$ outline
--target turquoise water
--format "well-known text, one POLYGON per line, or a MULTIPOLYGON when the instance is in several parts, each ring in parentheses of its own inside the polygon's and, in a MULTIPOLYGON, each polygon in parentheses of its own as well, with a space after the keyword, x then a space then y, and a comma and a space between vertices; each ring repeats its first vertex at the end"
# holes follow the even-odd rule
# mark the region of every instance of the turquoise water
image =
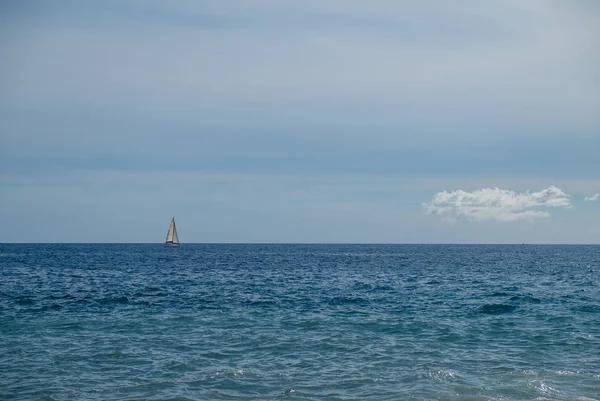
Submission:
POLYGON ((34 245, 0 244, 0 399, 85 400, 475 400, 575 400, 600 399, 600 246, 323 245, 186 245, 170 250, 157 245, 34 245))

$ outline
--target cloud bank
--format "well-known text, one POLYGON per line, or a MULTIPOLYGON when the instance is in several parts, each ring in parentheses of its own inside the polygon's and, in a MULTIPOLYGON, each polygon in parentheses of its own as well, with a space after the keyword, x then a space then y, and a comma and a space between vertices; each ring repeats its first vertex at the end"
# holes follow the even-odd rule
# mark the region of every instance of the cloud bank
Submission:
POLYGON ((520 193, 511 190, 496 188, 486 188, 469 192, 458 190, 450 192, 445 191, 435 194, 430 202, 422 204, 426 214, 438 215, 453 221, 458 220, 475 221, 473 222, 491 221, 514 222, 514 221, 550 217, 549 213, 542 209, 562 207, 567 208, 571 206, 570 195, 553 185, 546 189, 532 193, 528 192, 520 193))
POLYGON ((593 202, 597 201, 600 197, 600 193, 597 193, 593 195, 588 197, 587 195, 584 199, 585 202, 593 202))

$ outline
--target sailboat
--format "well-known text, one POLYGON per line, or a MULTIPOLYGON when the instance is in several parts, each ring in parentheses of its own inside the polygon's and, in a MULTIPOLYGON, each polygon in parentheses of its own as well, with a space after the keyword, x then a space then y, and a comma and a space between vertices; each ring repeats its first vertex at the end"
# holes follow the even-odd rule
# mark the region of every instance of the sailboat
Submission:
POLYGON ((174 218, 173 217, 167 233, 166 240, 164 246, 167 247, 176 247, 180 246, 174 218))

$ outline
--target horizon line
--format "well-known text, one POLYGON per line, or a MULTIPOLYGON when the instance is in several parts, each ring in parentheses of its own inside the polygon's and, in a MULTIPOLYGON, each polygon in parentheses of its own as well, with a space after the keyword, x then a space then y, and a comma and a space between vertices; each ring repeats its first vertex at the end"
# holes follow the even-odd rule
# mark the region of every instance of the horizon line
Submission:
MULTIPOLYGON (((188 242, 184 243, 180 243, 180 246, 191 245, 513 245, 517 246, 528 245, 547 245, 552 246, 559 245, 563 246, 574 245, 600 245, 600 243, 547 243, 527 242, 517 243, 519 242, 495 243, 469 243, 455 242, 449 243, 439 242, 432 242, 428 243, 424 242, 188 242)), ((0 245, 164 245, 164 242, 0 242, 0 245)))

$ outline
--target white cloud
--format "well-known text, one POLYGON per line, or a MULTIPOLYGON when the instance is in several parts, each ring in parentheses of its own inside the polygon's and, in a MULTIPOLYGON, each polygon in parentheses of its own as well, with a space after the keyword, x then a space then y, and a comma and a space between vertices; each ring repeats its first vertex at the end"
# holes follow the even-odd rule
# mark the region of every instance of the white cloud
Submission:
POLYGON ((600 197, 600 193, 597 193, 593 195, 588 197, 587 195, 584 200, 586 202, 593 202, 597 201, 600 197))
POLYGON ((441 216, 450 220, 485 221, 493 220, 507 222, 530 219, 549 217, 551 215, 546 211, 540 209, 562 207, 571 207, 570 195, 553 185, 546 189, 532 193, 528 191, 520 193, 510 190, 495 188, 486 188, 469 192, 458 190, 450 192, 445 191, 435 194, 430 202, 423 204, 426 214, 432 214, 441 216))

